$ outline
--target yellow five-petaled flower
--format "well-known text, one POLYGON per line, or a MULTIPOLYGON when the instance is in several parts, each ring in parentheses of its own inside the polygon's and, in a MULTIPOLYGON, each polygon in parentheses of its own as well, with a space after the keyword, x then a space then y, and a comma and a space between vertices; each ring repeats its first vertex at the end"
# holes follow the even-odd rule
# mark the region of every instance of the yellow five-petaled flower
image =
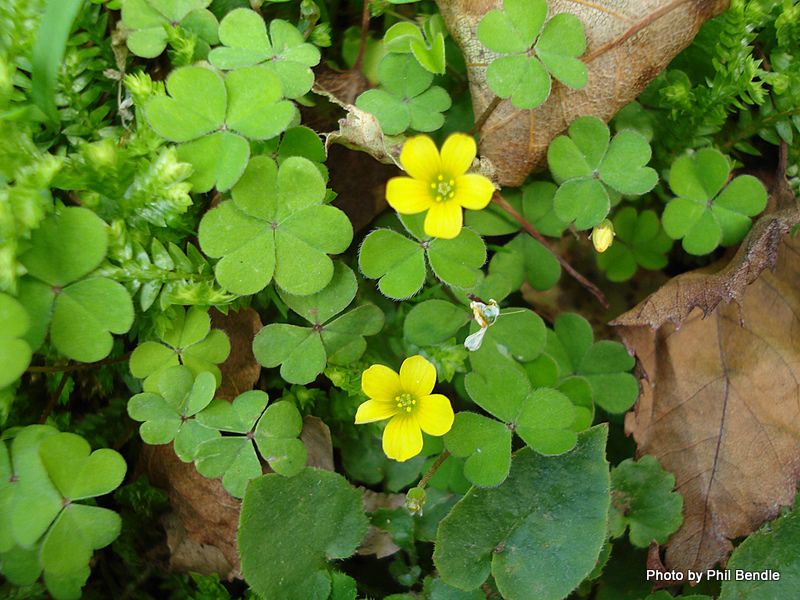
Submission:
POLYGON ((449 399, 442 394, 432 394, 436 381, 436 368, 420 354, 404 360, 399 374, 384 365, 372 365, 362 373, 362 389, 369 399, 360 405, 354 423, 361 424, 390 419, 383 433, 383 449, 387 457, 402 462, 419 454, 423 444, 421 430, 430 435, 441 436, 449 431, 454 421, 454 415, 449 399))
POLYGON ((476 145, 473 138, 464 134, 456 133, 449 136, 442 147, 441 155, 430 137, 421 135, 409 138, 403 146, 400 157, 401 164, 410 177, 394 177, 387 182, 386 197, 391 207, 401 214, 414 214, 427 211, 424 226, 425 234, 435 238, 453 239, 460 233, 463 222, 462 208, 480 210, 487 206, 494 192, 494 187, 490 180, 483 175, 466 173, 476 156, 476 145))

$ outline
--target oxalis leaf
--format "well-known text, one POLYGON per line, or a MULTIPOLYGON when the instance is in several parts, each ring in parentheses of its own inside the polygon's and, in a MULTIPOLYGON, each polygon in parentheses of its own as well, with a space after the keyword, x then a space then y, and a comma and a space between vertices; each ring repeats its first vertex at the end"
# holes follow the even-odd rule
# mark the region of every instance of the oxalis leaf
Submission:
POLYGON ((278 475, 265 475, 250 483, 243 501, 239 525, 238 544, 244 577, 255 592, 266 598, 282 598, 288 600, 326 600, 331 589, 331 576, 327 564, 329 560, 345 558, 353 554, 367 530, 368 521, 364 513, 361 492, 353 488, 342 476, 335 473, 307 467, 295 477, 285 478, 278 475))
POLYGON ((609 473, 605 458, 606 426, 597 426, 581 434, 573 452, 556 457, 543 457, 526 448, 517 452, 512 461, 510 474, 503 484, 494 489, 472 488, 441 522, 437 531, 434 562, 443 581, 464 590, 477 589, 491 573, 502 596, 510 600, 534 598, 543 600, 560 599, 568 595, 594 567, 606 536, 606 521, 609 504, 609 473))
POLYGON ((205 192, 214 187, 221 191, 228 190, 238 181, 246 167, 250 152, 248 139, 265 140, 276 136, 288 128, 297 118, 297 109, 291 101, 283 100, 280 80, 269 68, 260 66, 246 67, 230 72, 223 77, 211 69, 195 66, 189 66, 172 70, 166 82, 167 95, 155 95, 144 106, 145 115, 152 128, 165 139, 181 144, 178 148, 178 159, 193 164, 195 170, 190 180, 195 192, 205 192))
POLYGON ((490 10, 481 20, 477 30, 477 36, 481 43, 492 51, 506 55, 493 59, 486 71, 486 81, 494 93, 501 98, 511 98, 511 102, 516 108, 531 109, 544 103, 550 95, 551 85, 550 75, 575 90, 584 87, 588 81, 587 67, 577 58, 586 50, 586 37, 580 20, 572 14, 558 14, 546 21, 548 6, 547 0, 504 0, 502 10, 490 10))
POLYGON ((7 294, 0 294, 0 388, 6 387, 19 378, 29 365, 32 354, 31 348, 27 341, 22 337, 29 329, 30 321, 27 311, 17 300, 7 294))
POLYGON ((281 291, 281 296, 288 306, 310 323, 312 327, 301 327, 284 323, 269 324, 258 333, 253 341, 253 351, 257 360, 267 368, 281 366, 280 373, 284 380, 291 383, 305 384, 314 380, 325 368, 327 363, 347 365, 359 359, 366 349, 365 336, 374 335, 382 329, 384 321, 383 312, 374 304, 364 304, 336 318, 352 301, 357 291, 356 275, 344 264, 336 262, 332 279, 324 289, 310 296, 295 296, 281 291))
POLYGON ((268 395, 260 390, 252 390, 239 395, 231 402, 215 400, 196 416, 198 423, 221 432, 240 434, 212 438, 199 444, 195 456, 196 467, 199 473, 208 478, 221 478, 223 486, 233 497, 243 498, 248 482, 262 474, 261 464, 256 451, 256 447, 275 472, 291 477, 302 469, 306 461, 307 454, 305 446, 297 437, 302 429, 302 418, 292 402, 282 401, 267 408, 268 395))
POLYGON ((612 537, 621 537, 629 526, 631 544, 641 548, 647 548, 652 541, 663 545, 672 533, 678 529, 682 522, 683 497, 673 490, 675 483, 675 477, 663 469, 656 458, 647 454, 635 462, 631 459, 626 459, 611 471, 611 509, 609 517, 609 529, 612 537))
POLYGON ((213 398, 216 387, 216 382, 213 374, 209 372, 200 373, 196 378, 187 366, 175 366, 167 369, 147 386, 144 392, 133 396, 128 403, 128 414, 134 420, 142 422, 139 431, 143 441, 149 444, 164 444, 174 441, 174 449, 177 456, 186 463, 193 460, 198 446, 204 441, 219 437, 219 432, 203 425, 192 418, 209 404, 213 398))
POLYGON ((279 167, 269 157, 257 156, 250 161, 244 174, 232 191, 232 200, 225 201, 204 215, 199 227, 200 246, 209 257, 220 258, 215 268, 217 280, 226 289, 237 294, 248 295, 258 292, 273 280, 282 289, 292 294, 303 295, 313 294, 327 285, 333 276, 333 261, 326 255, 344 252, 352 241, 352 227, 346 215, 337 208, 323 204, 326 190, 324 179, 312 162, 302 157, 288 157, 279 167))
MULTIPOLYGON (((415 294, 421 289, 426 277, 426 259, 436 277, 449 286, 462 289, 472 288, 478 281, 480 267, 486 262, 486 249, 481 236, 464 227, 458 236, 452 240, 429 238, 412 226, 409 231, 416 237, 416 241, 390 229, 378 229, 365 236, 359 252, 359 268, 366 277, 379 280, 378 288, 385 296, 397 300, 405 299, 415 294)), ((414 217, 403 221, 413 221, 414 217)))
POLYGON ((655 212, 649 209, 637 214, 636 209, 632 207, 625 207, 617 213, 613 221, 616 235, 613 244, 605 252, 596 254, 596 261, 599 268, 605 272, 610 281, 621 282, 630 279, 636 272, 639 266, 651 270, 663 269, 668 263, 666 255, 673 243, 662 228, 655 212))
POLYGON ((559 375, 562 379, 575 376, 585 379, 590 385, 594 402, 610 413, 622 413, 633 405, 639 395, 639 386, 637 380, 630 372, 636 361, 619 342, 604 340, 595 342, 590 324, 578 314, 564 313, 556 319, 553 330, 548 330, 546 352, 557 364, 559 375))
POLYGON ((442 127, 444 120, 443 112, 451 107, 451 99, 447 92, 439 86, 431 86, 433 74, 422 67, 411 55, 401 54, 388 54, 382 60, 378 69, 381 88, 368 90, 360 95, 356 100, 356 106, 362 110, 375 115, 385 135, 397 135, 410 128, 422 132, 434 131, 442 127))
POLYGON ((702 255, 711 252, 720 245, 729 246, 740 242, 751 228, 751 218, 763 211, 767 201, 767 193, 763 184, 756 178, 750 175, 739 176, 728 182, 731 168, 727 158, 716 149, 704 148, 692 155, 685 155, 676 160, 670 171, 670 187, 678 197, 669 202, 663 213, 663 222, 666 233, 673 239, 682 239, 682 246, 689 254, 702 255))
POLYGON ((554 198, 555 215, 565 222, 575 222, 575 226, 581 230, 593 227, 602 221, 608 215, 614 195, 641 195, 653 189, 658 181, 656 170, 646 166, 651 157, 651 148, 646 138, 634 130, 621 130, 611 141, 608 126, 596 117, 588 116, 574 120, 568 130, 569 136, 560 136, 553 140, 546 154, 550 170, 559 187, 554 198))
POLYGON ((19 258, 31 277, 24 279, 20 295, 23 305, 35 308, 34 318, 45 325, 37 327, 36 334, 26 336, 32 347, 37 348, 42 342, 46 331, 46 323, 50 319, 50 334, 53 345, 65 356, 83 362, 93 362, 108 356, 113 344, 112 333, 121 334, 129 330, 133 322, 133 304, 129 294, 121 284, 102 277, 83 278, 98 266, 106 254, 108 236, 106 224, 90 210, 78 207, 69 207, 47 218, 32 235, 29 249, 19 258))
POLYGON ((148 341, 141 343, 132 353, 129 365, 131 373, 135 377, 146 380, 146 388, 158 389, 157 377, 171 366, 186 365, 196 376, 205 371, 212 372, 219 386, 222 377, 217 365, 225 361, 230 353, 230 342, 225 332, 219 329, 211 330, 211 321, 207 311, 198 307, 191 307, 187 310, 179 306, 177 318, 171 326, 160 338, 160 342, 148 341))
POLYGON ((568 397, 555 389, 544 387, 533 389, 522 369, 504 369, 491 368, 480 371, 476 370, 465 377, 465 387, 471 399, 482 408, 505 423, 529 446, 541 454, 556 455, 572 450, 578 437, 572 426, 577 415, 568 397))
POLYGON ((445 36, 441 16, 433 15, 425 22, 425 30, 428 34, 429 44, 422 28, 413 23, 404 21, 395 24, 386 31, 383 40, 384 47, 390 52, 399 53, 411 53, 422 67, 433 74, 444 74, 446 69, 445 50, 445 36))
POLYGON ((216 17, 206 9, 212 0, 176 0, 168 3, 158 0, 123 0, 121 16, 124 26, 131 30, 126 40, 128 48, 133 54, 146 58, 154 58, 160 55, 164 50, 170 35, 167 29, 178 26, 196 34, 202 46, 200 53, 203 56, 208 53, 208 46, 218 43, 217 29, 218 25, 216 17))
POLYGON ((319 50, 313 45, 305 42, 303 36, 298 29, 287 21, 276 19, 270 22, 268 35, 264 19, 257 13, 249 9, 239 8, 231 11, 224 17, 219 26, 219 38, 224 46, 213 49, 208 56, 210 62, 219 69, 228 70, 265 63, 276 74, 281 83, 283 95, 288 98, 297 98, 309 92, 314 81, 314 76, 310 68, 318 64, 320 59, 319 50))

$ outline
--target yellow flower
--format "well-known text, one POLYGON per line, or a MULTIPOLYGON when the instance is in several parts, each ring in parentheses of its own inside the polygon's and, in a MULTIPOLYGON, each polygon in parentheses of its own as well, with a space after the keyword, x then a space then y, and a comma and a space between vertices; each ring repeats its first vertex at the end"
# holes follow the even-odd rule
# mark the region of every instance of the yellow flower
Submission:
POLYGON ((442 436, 452 428, 454 415, 450 402, 443 394, 431 394, 436 382, 436 368, 420 354, 406 359, 402 365, 399 374, 384 365, 372 365, 362 373, 362 390, 370 398, 359 406, 355 420, 356 425, 390 419, 383 433, 383 449, 387 457, 402 462, 419 454, 423 444, 422 431, 434 436, 442 436))
POLYGON ((473 138, 464 134, 456 133, 449 136, 442 147, 441 155, 430 137, 421 135, 410 138, 404 144, 400 157, 401 164, 410 177, 394 177, 387 182, 386 197, 391 207, 401 214, 415 214, 428 210, 424 223, 425 234, 437 238, 452 239, 460 233, 463 221, 462 208, 477 210, 485 208, 490 201, 495 189, 490 180, 482 175, 466 173, 476 156, 476 145, 473 138))
POLYGON ((615 235, 615 231, 612 223, 609 219, 605 219, 595 226, 590 236, 595 249, 599 253, 603 253, 612 245, 615 235))

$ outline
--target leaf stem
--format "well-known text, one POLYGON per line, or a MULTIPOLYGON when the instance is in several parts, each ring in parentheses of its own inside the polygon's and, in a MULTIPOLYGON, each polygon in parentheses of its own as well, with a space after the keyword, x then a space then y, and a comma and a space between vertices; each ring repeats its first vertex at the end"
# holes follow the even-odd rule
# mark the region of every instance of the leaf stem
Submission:
POLYGON ((572 266, 566 259, 552 249, 546 239, 526 220, 524 216, 520 213, 498 193, 496 192, 491 200, 514 218, 522 227, 526 232, 542 244, 556 259, 565 271, 592 294, 605 308, 609 307, 608 302, 603 293, 599 288, 576 270, 572 266))
POLYGON ((47 405, 43 411, 39 419, 39 424, 44 424, 54 408, 65 387, 68 380, 71 377, 68 373, 64 372, 55 391, 52 395, 47 405))
POLYGON ((430 468, 420 480, 416 487, 423 489, 425 488, 429 481, 438 469, 443 463, 450 455, 449 451, 445 449, 431 466, 430 468))
POLYGON ((361 29, 358 53, 352 69, 356 72, 361 70, 366 48, 366 44, 369 30, 370 13, 369 12, 369 0, 363 0, 363 6, 361 24, 361 29))
POLYGON ((499 97, 495 96, 476 121, 470 132, 472 134, 479 133, 483 126, 491 115, 503 100, 499 97))

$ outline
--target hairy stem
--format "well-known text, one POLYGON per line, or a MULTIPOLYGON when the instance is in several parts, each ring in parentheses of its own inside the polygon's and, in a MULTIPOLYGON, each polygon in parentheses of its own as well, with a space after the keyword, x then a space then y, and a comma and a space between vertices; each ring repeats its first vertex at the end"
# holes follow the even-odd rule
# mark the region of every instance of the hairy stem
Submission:
POLYGON ((443 463, 450 455, 449 451, 445 449, 421 479, 416 487, 423 489, 425 488, 429 481, 438 469, 443 463))
POLYGON ((70 364, 58 366, 29 366, 25 371, 33 373, 45 373, 68 372, 95 368, 101 366, 126 361, 130 358, 130 353, 117 357, 110 357, 103 360, 92 363, 70 364))

